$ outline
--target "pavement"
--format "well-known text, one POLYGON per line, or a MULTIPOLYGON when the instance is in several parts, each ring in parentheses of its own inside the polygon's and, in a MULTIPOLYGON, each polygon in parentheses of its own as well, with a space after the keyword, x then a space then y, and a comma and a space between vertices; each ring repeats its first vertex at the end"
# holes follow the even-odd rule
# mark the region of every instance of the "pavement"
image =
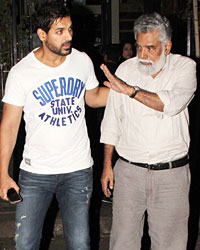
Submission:
MULTIPOLYGON (((43 238, 41 244, 40 250, 62 250, 66 249, 63 233, 61 217, 59 210, 56 206, 54 201, 51 206, 46 217, 44 227, 43 238), (55 220, 51 219, 55 216, 55 220), (53 227, 52 224, 52 220, 53 222, 53 227)), ((91 228, 94 230, 94 227, 99 226, 99 231, 97 230, 91 232, 91 238, 93 239, 92 244, 92 250, 104 250, 108 249, 111 225, 112 203, 102 203, 99 208, 99 213, 95 207, 96 211, 90 211, 95 213, 91 216, 92 224, 91 228), (96 222, 94 216, 99 218, 98 225, 96 222), (99 238, 96 234, 95 231, 99 232, 99 238)), ((14 250, 14 233, 15 205, 12 205, 5 201, 0 200, 0 250, 14 250)))
MULTIPOLYGON (((91 221, 92 221, 91 225, 92 233, 91 231, 92 245, 92 250, 109 250, 109 242, 110 232, 112 221, 112 203, 103 203, 103 201, 100 205, 95 207, 96 211, 94 210, 90 212, 92 212, 91 221)), ((65 243, 63 235, 62 225, 60 213, 54 204, 49 209, 45 223, 44 229, 47 231, 43 233, 43 238, 41 244, 40 250, 62 250, 66 249, 65 243), (52 225, 52 217, 56 217, 52 225), (56 211, 54 214, 54 210, 56 211)), ((14 225, 15 209, 15 205, 11 205, 7 202, 0 200, 0 250, 14 250, 14 225)), ((192 250, 200 250, 200 233, 198 236, 195 248, 192 250)), ((143 246, 141 250, 149 250, 149 244, 143 240, 143 246)))

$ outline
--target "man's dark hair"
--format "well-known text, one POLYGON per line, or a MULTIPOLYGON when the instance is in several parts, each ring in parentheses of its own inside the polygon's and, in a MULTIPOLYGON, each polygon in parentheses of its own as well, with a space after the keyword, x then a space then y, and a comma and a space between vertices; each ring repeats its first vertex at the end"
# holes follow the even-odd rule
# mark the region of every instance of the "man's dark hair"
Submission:
POLYGON ((54 21, 60 18, 69 17, 67 16, 71 17, 71 15, 69 9, 62 4, 63 3, 53 1, 53 2, 43 4, 43 5, 39 7, 39 10, 34 13, 35 25, 35 29, 40 28, 46 32, 47 34, 50 29, 54 21))

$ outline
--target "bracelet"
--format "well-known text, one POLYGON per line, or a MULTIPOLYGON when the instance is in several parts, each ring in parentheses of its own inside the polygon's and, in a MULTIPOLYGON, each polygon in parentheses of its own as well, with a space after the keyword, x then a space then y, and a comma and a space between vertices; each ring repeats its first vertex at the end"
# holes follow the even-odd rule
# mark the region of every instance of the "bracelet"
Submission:
POLYGON ((132 94, 128 97, 133 98, 136 96, 136 95, 139 90, 140 92, 140 88, 137 86, 133 86, 134 89, 132 94))

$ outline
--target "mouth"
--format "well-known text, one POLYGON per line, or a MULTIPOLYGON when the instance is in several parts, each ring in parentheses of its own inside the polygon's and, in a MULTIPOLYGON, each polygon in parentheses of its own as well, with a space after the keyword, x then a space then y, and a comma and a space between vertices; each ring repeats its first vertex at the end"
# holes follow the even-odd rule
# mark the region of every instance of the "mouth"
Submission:
POLYGON ((149 63, 140 61, 141 64, 147 66, 151 66, 153 64, 149 63))
POLYGON ((68 50, 71 48, 71 42, 67 42, 69 43, 64 43, 62 46, 63 49, 68 50))

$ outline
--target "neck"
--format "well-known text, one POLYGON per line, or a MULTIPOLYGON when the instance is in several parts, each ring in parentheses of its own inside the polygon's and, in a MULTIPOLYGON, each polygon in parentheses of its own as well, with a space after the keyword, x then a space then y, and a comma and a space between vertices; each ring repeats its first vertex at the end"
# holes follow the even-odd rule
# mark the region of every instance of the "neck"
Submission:
POLYGON ((153 75, 150 76, 153 78, 154 78, 162 71, 162 67, 160 70, 161 71, 159 71, 153 75))
POLYGON ((66 57, 67 56, 63 56, 57 55, 54 53, 48 50, 48 51, 43 48, 45 47, 40 47, 39 49, 34 52, 35 56, 39 61, 48 66, 52 67, 56 67, 60 65, 65 61, 66 57))

